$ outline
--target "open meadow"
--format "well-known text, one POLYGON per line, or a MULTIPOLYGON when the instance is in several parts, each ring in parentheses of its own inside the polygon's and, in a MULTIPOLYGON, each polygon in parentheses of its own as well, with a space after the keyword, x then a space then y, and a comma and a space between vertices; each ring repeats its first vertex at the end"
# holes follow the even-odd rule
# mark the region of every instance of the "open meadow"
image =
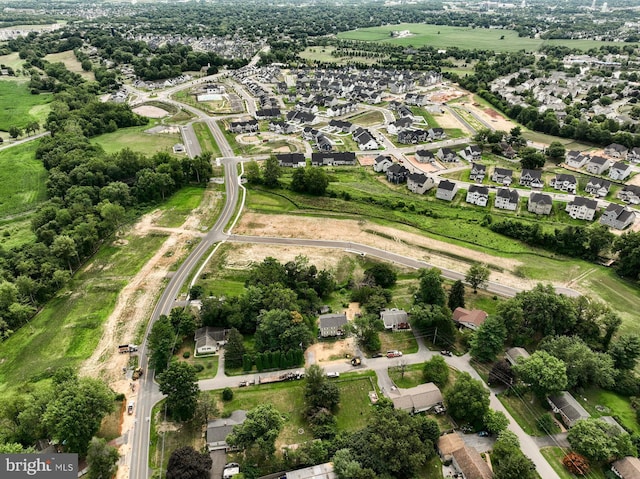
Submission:
POLYGON ((84 71, 82 68, 81 63, 76 57, 72 50, 46 55, 43 59, 51 63, 62 63, 65 65, 66 69, 73 73, 77 73, 82 76, 86 80, 91 81, 95 81, 95 76, 93 72, 89 71, 84 71))
POLYGON ((108 153, 115 153, 125 148, 150 156, 158 152, 172 153, 172 146, 181 141, 181 137, 178 132, 166 133, 151 133, 146 131, 160 125, 159 121, 151 119, 148 125, 126 128, 122 128, 112 133, 107 133, 91 139, 92 143, 99 145, 108 153))
POLYGON ((28 124, 36 121, 41 125, 44 123, 50 110, 49 105, 53 98, 53 95, 48 93, 33 95, 30 91, 26 82, 16 80, 0 79, 0 96, 2 108, 0 108, 0 130, 7 131, 12 127, 17 127, 22 129, 28 124))

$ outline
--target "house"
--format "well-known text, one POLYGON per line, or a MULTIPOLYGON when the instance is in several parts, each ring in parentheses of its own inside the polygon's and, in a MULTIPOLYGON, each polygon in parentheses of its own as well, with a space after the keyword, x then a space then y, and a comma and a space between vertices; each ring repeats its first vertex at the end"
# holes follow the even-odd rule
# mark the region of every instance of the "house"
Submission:
POLYGON ((315 114, 299 110, 293 110, 288 112, 286 116, 286 121, 296 124, 313 124, 319 121, 315 114))
POLYGON ((513 179, 513 170, 496 167, 493 172, 491 179, 495 182, 503 185, 504 186, 509 186, 513 179))
POLYGON ((362 128, 357 128, 352 134, 353 139, 357 142, 360 150, 372 150, 378 148, 378 144, 370 133, 366 130, 362 128))
POLYGON ((258 119, 267 119, 276 118, 280 116, 281 112, 279 108, 268 108, 270 109, 265 109, 257 110, 255 114, 257 120, 258 119))
POLYGON ((311 158, 311 166, 356 166, 356 156, 354 152, 335 152, 331 153, 319 152, 318 153, 314 152, 311 158))
POLYGON ((631 166, 621 161, 613 164, 609 171, 609 177, 613 180, 622 181, 626 179, 630 175, 631 171, 631 166))
POLYGON ((617 476, 621 479, 635 479, 640 478, 640 459, 632 456, 628 456, 621 459, 614 461, 611 465, 611 471, 617 476))
POLYGON ((501 150, 501 154, 505 157, 509 159, 513 159, 516 155, 516 152, 511 145, 505 142, 500 142, 499 146, 501 150))
POLYGON ((544 188, 544 182, 542 178, 542 170, 523 169, 519 182, 520 186, 527 186, 533 188, 544 188))
POLYGON ((553 412, 560 415, 565 425, 570 428, 578 421, 582 419, 586 419, 590 417, 590 415, 569 392, 563 390, 559 395, 553 396, 549 396, 547 400, 553 412))
POLYGON ((481 164, 477 163, 472 163, 472 167, 470 173, 470 180, 475 182, 482 183, 486 174, 486 165, 481 164))
POLYGON ((346 313, 340 314, 324 314, 319 316, 319 322, 320 336, 324 338, 327 337, 331 337, 342 336, 343 334, 342 328, 347 324, 346 313))
POLYGON ((628 203, 633 204, 640 204, 640 186, 630 185, 626 185, 618 194, 618 198, 628 203))
POLYGON ((283 121, 276 121, 272 120, 269 124, 269 131, 271 131, 280 134, 290 134, 294 132, 296 128, 293 124, 287 123, 283 121))
POLYGON ((407 180, 407 186, 409 190, 415 193, 419 194, 423 194, 431 189, 435 186, 435 182, 433 178, 422 173, 414 173, 408 175, 407 180))
POLYGON ((229 131, 233 133, 240 133, 257 132, 259 128, 258 120, 253 119, 252 120, 231 122, 229 127, 229 131))
POLYGON ((531 356, 524 348, 518 347, 513 347, 508 349, 505 354, 505 358, 511 365, 515 365, 519 357, 520 358, 527 358, 531 356))
POLYGON ((487 206, 489 197, 489 191, 486 186, 476 185, 470 185, 467 192, 466 199, 466 203, 474 204, 480 206, 487 206))
POLYGON ((338 479, 333 469, 333 463, 324 463, 318 465, 286 472, 284 475, 278 475, 278 477, 282 477, 288 479, 338 479))
POLYGON ((329 123, 328 127, 334 131, 345 133, 350 133, 353 129, 353 124, 350 122, 336 119, 332 119, 329 123))
POLYGON ((610 203, 603 213, 600 219, 600 223, 607 226, 617 229, 622 230, 632 224, 635 220, 635 213, 625 206, 619 205, 614 203, 610 203))
POLYGON ((451 201, 455 195, 457 191, 457 184, 445 179, 440 181, 436 193, 436 198, 441 199, 448 201, 451 201))
POLYGON ((603 157, 599 156, 593 156, 587 164, 586 167, 586 171, 592 174, 598 175, 602 175, 610 166, 611 162, 607 159, 603 157))
POLYGON ((468 310, 461 307, 457 307, 453 312, 453 320, 458 326, 462 326, 474 330, 478 329, 484 322, 488 316, 487 313, 481 310, 468 310))
POLYGON ((629 150, 624 146, 616 143, 613 143, 604 148, 604 153, 609 156, 618 159, 626 159, 629 150))
POLYGON ((477 145, 469 145, 464 149, 459 152, 459 155, 464 159, 471 162, 473 161, 477 161, 481 159, 482 149, 477 145))
POLYGON ((228 451, 230 447, 226 442, 227 437, 233 430, 233 426, 241 424, 246 420, 246 411, 242 410, 234 410, 229 417, 213 420, 208 423, 206 435, 207 446, 209 451, 220 450, 228 451))
POLYGON ((581 219, 589 221, 592 221, 597 210, 597 202, 596 200, 584 197, 576 196, 573 201, 567 203, 565 210, 572 219, 581 219))
POLYGON ((413 120, 411 117, 404 117, 406 118, 401 118, 387 125, 387 132, 392 135, 396 135, 400 132, 407 129, 411 127, 413 120))
POLYGON ((635 163, 640 162, 640 147, 634 147, 633 149, 628 152, 627 158, 628 160, 635 163))
POLYGON ((284 153, 280 154, 276 154, 275 156, 278 161, 280 167, 288 167, 295 168, 302 167, 302 168, 306 167, 306 160, 303 153, 284 153))
POLYGON ((403 410, 412 414, 424 412, 428 411, 443 403, 443 397, 441 391, 433 382, 422 384, 415 387, 407 389, 401 389, 397 390, 402 394, 398 397, 393 397, 392 400, 395 409, 403 410))
POLYGON ((208 326, 206 327, 202 327, 197 329, 194 334, 195 348, 194 356, 210 355, 217 353, 220 343, 224 343, 226 332, 223 328, 217 328, 208 326))
POLYGON ((507 188, 500 188, 497 192, 494 205, 497 208, 509 210, 514 211, 516 210, 519 202, 519 195, 516 189, 510 190, 507 188))
POLYGON ((444 139, 446 138, 446 134, 442 128, 430 128, 428 131, 429 139, 432 140, 439 140, 444 139))
POLYGON ((386 172, 389 167, 394 164, 390 156, 380 155, 375 158, 373 168, 375 172, 386 172))
POLYGON ((570 167, 575 168, 582 168, 590 159, 589 155, 585 155, 578 151, 572 150, 566 153, 565 163, 570 167))
POLYGON ((419 163, 434 163, 435 161, 435 157, 432 151, 426 150, 417 150, 415 153, 415 157, 419 163))
POLYGON ((429 136, 427 130, 417 129, 414 130, 410 129, 406 129, 398 132, 397 141, 404 144, 415 144, 425 142, 428 140, 429 136))
POLYGON ((388 181, 395 184, 405 183, 410 172, 406 167, 398 163, 396 163, 390 166, 389 166, 386 172, 387 178, 388 181))
POLYGON ((454 162, 458 161, 458 157, 454 151, 450 148, 446 147, 442 147, 444 148, 440 148, 437 152, 436 155, 441 161, 448 162, 454 162))
POLYGON ((550 195, 541 193, 531 193, 528 202, 528 211, 539 215, 549 215, 551 212, 553 203, 550 195))
POLYGON ((567 174, 558 174, 550 180, 550 184, 554 189, 571 193, 575 194, 577 186, 577 181, 574 175, 567 174))
POLYGON ((466 445, 463 439, 455 432, 440 436, 437 443, 438 452, 443 462, 450 461, 454 468, 461 474, 464 479, 492 479, 493 473, 478 451, 471 447, 466 445))
POLYGON ((408 320, 408 315, 406 311, 395 308, 390 309, 383 309, 380 313, 380 318, 382 319, 385 329, 390 330, 402 330, 411 329, 408 320))
POLYGON ((591 194, 595 195, 597 197, 604 197, 608 194, 611 184, 612 183, 608 181, 600 178, 591 178, 588 182, 585 187, 585 192, 591 194))
POLYGON ((316 146, 319 151, 324 152, 331 152, 333 149, 333 144, 325 135, 321 134, 317 136, 316 137, 316 146))

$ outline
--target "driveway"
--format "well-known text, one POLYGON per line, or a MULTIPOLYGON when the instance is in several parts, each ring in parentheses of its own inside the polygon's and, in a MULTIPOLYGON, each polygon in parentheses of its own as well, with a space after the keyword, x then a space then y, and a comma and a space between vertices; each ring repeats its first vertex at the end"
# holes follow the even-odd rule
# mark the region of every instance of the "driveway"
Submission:
POLYGON ((210 479, 221 479, 226 461, 226 452, 223 450, 216 450, 210 452, 210 456, 213 462, 212 467, 210 471, 210 479))

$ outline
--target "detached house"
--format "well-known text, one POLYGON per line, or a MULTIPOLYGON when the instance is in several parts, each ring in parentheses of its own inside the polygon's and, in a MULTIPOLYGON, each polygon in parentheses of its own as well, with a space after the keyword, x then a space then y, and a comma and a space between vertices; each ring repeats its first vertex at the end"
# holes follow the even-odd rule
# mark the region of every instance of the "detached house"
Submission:
POLYGON ((342 313, 343 314, 324 314, 319 316, 319 324, 320 336, 323 338, 341 336, 343 335, 343 328, 347 323, 346 314, 342 313))
POLYGON ((524 186, 528 186, 532 188, 544 188, 544 182, 542 179, 542 170, 523 169, 519 182, 520 185, 524 186))
POLYGON ((446 138, 446 134, 442 128, 430 128, 428 131, 430 141, 431 140, 439 140, 444 139, 446 138))
POLYGON ((283 154, 276 154, 275 156, 278 161, 280 167, 285 167, 296 168, 300 167, 302 168, 306 167, 306 160, 303 153, 285 153, 283 154))
POLYGON ((572 427, 577 422, 582 419, 586 419, 590 417, 589 413, 585 410, 575 398, 568 391, 564 391, 557 396, 549 396, 547 400, 554 413, 559 414, 567 427, 572 427))
POLYGON ((516 155, 516 152, 511 145, 505 142, 502 142, 498 145, 500 146, 502 155, 509 159, 513 159, 516 155))
POLYGON ((582 168, 590 159, 589 155, 585 155, 578 151, 572 150, 566 154, 565 162, 569 167, 576 168, 582 168))
POLYGON ((395 308, 390 309, 383 309, 380 313, 380 318, 383 322, 384 326, 386 330, 406 330, 411 328, 408 321, 408 315, 406 311, 395 308))
POLYGON ((507 188, 499 188, 496 196, 494 206, 497 208, 515 211, 517 208, 519 200, 519 195, 516 189, 510 190, 507 188))
POLYGON ((489 314, 481 310, 468 310, 461 307, 457 307, 453 312, 453 321, 459 326, 465 327, 474 330, 478 329, 485 321, 489 314))
POLYGON ((486 173, 486 165, 481 164, 477 163, 472 163, 472 167, 470 173, 470 180, 475 182, 482 183, 485 177, 486 173))
POLYGON ((375 172, 382 172, 386 173, 389 167, 393 165, 393 162, 390 156, 380 155, 375 158, 373 168, 375 172))
POLYGON ((408 175, 407 180, 407 186, 409 190, 415 193, 419 194, 423 194, 431 189, 435 186, 435 182, 433 178, 422 173, 413 173, 408 175))
POLYGON ((622 181, 626 179, 630 175, 631 171, 631 167, 624 162, 620 161, 613 164, 609 171, 609 177, 613 180, 622 181))
POLYGON ((493 478, 493 473, 478 451, 472 447, 466 445, 464 441, 456 432, 441 435, 437 443, 437 448, 442 461, 450 461, 456 472, 456 476, 461 475, 466 479, 489 479, 493 478))
POLYGON ((443 147, 445 148, 441 148, 437 151, 436 155, 441 161, 448 162, 454 162, 458 161, 458 157, 455 152, 451 149, 447 147, 443 147))
POLYGON ((457 184, 450 181, 445 179, 446 180, 441 180, 438 186, 436 193, 436 198, 448 201, 451 201, 454 197, 457 191, 457 184))
POLYGON ((611 163, 608 159, 598 156, 593 156, 589 161, 586 166, 586 171, 592 174, 601 175, 610 167, 611 163))
POLYGON ((437 406, 441 406, 443 402, 443 397, 441 391, 434 383, 430 382, 408 389, 400 390, 401 395, 398 397, 393 397, 392 401, 395 409, 403 410, 413 414, 429 411, 437 406))
POLYGON ((595 195, 597 197, 604 197, 608 194, 611 184, 612 183, 608 181, 600 178, 591 178, 588 182, 585 187, 585 192, 595 195))
POLYGON ((434 163, 435 161, 435 157, 432 151, 426 150, 417 150, 415 153, 415 158, 421 163, 434 163))
POLYGON ((400 132, 409 128, 410 128, 413 122, 412 118, 408 117, 404 117, 406 118, 401 118, 387 125, 387 132, 392 135, 396 135, 400 132))
POLYGON ((356 156, 354 152, 340 152, 326 153, 318 152, 320 153, 313 152, 311 159, 311 166, 356 166, 356 156))
POLYGON ((628 160, 635 163, 640 162, 640 147, 634 147, 633 149, 628 152, 627 158, 628 160))
POLYGON ((513 179, 513 174, 512 170, 508 169, 501 168, 495 167, 491 179, 495 182, 501 184, 505 186, 509 186, 513 179))
POLYGON ((397 141, 404 144, 414 144, 426 142, 428 139, 428 131, 420 129, 413 130, 409 129, 405 129, 398 132, 397 141))
POLYGON ((231 122, 229 129, 230 132, 235 133, 240 133, 257 132, 259 128, 258 120, 253 119, 252 120, 231 122))
POLYGON ((466 202, 472 204, 480 206, 486 206, 488 203, 489 195, 489 191, 486 186, 476 185, 470 185, 466 197, 466 202))
POLYGON ((550 184, 554 189, 571 193, 575 194, 577 186, 577 182, 575 176, 567 174, 558 174, 550 180, 550 184))
POLYGON ((640 187, 633 185, 626 185, 618 194, 618 198, 628 203, 633 204, 640 204, 640 187))
POLYGON ((407 181, 407 177, 410 172, 407 168, 402 165, 398 163, 395 163, 388 168, 386 172, 387 180, 392 183, 397 184, 403 183, 407 181))
POLYGON ((627 159, 628 150, 625 146, 615 143, 613 143, 604 148, 604 153, 609 156, 618 159, 627 159))
POLYGON ((353 138, 358 144, 360 150, 372 150, 378 148, 378 144, 370 133, 366 130, 362 128, 358 128, 352 133, 353 138))
POLYGON ((576 196, 573 201, 567 203, 565 210, 573 219, 581 219, 589 221, 592 221, 597 210, 597 201, 589 198, 576 196))
POLYGON ((611 469, 614 474, 621 479, 636 479, 640 477, 640 459, 632 456, 628 456, 621 459, 614 461, 611 465, 611 469))
POLYGON ((477 161, 481 159, 482 149, 477 145, 469 145, 464 149, 459 152, 459 155, 464 159, 471 162, 473 161, 477 161))
POLYGON ((610 203, 603 213, 600 219, 600 223, 607 226, 620 230, 624 229, 630 225, 635 221, 635 213, 625 206, 612 203, 610 203))
POLYGON ((547 194, 539 193, 531 193, 528 202, 528 211, 540 215, 548 215, 551 213, 553 202, 551 196, 547 194))

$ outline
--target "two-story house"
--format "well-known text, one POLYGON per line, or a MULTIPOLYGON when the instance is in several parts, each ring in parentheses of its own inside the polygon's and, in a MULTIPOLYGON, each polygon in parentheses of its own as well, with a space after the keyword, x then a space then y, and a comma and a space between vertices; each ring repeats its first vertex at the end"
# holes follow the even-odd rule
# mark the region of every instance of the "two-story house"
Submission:
POLYGON ((486 206, 488 203, 489 195, 489 191, 486 186, 478 185, 470 185, 467 192, 466 199, 466 203, 474 204, 480 206, 486 206))
POLYGON ((627 164, 621 161, 614 163, 611 167, 609 171, 609 176, 612 180, 621 181, 625 180, 629 176, 632 171, 630 165, 627 164))
POLYGON ((386 173, 389 167, 393 165, 393 162, 390 156, 384 155, 380 155, 375 158, 373 168, 375 172, 382 172, 386 173))
POLYGON ((574 150, 572 150, 566 153, 565 162, 569 167, 576 168, 581 168, 590 161, 590 156, 574 150))
POLYGON ((446 147, 442 147, 444 148, 440 148, 437 152, 436 155, 441 161, 448 162, 454 162, 458 161, 458 157, 454 151, 450 148, 446 147))
POLYGON ((635 221, 635 213, 625 206, 612 203, 610 203, 603 213, 600 219, 600 223, 607 226, 620 230, 624 229, 630 225, 635 221))
POLYGON ((419 163, 434 163, 435 161, 435 156, 432 151, 428 150, 417 150, 415 153, 415 157, 419 163))
POLYGON ((610 157, 623 160, 627 158, 628 150, 625 146, 615 143, 613 143, 604 148, 604 153, 610 157))
POLYGON ((302 168, 306 167, 306 160, 304 154, 300 153, 285 153, 281 154, 276 154, 275 156, 278 161, 279 166, 283 167, 294 168, 302 168))
POLYGON ((627 156, 627 159, 632 162, 636 163, 640 162, 640 147, 633 147, 629 152, 627 156))
POLYGON ((577 187, 577 181, 574 175, 567 174, 558 174, 550 180, 550 186, 557 190, 575 194, 577 187))
POLYGON ((585 192, 593 195, 597 197, 605 197, 608 193, 611 186, 611 182, 600 178, 590 178, 585 187, 585 192))
POLYGON ((633 204, 640 204, 640 186, 630 185, 626 185, 618 194, 618 198, 628 203, 633 204))
POLYGON ((519 195, 516 189, 510 190, 507 188, 499 188, 497 192, 494 204, 496 208, 504 209, 512 211, 515 211, 517 208, 519 200, 519 195))
POLYGON ((431 189, 435 186, 435 182, 433 177, 425 175, 424 173, 414 173, 408 175, 407 180, 407 186, 409 190, 415 193, 419 194, 423 194, 431 189))
POLYGON ((388 167, 386 172, 387 180, 392 183, 397 184, 403 183, 407 181, 407 177, 410 172, 407 168, 402 165, 398 163, 396 163, 388 167))
POLYGON ((356 165, 356 156, 354 152, 334 152, 330 153, 320 152, 313 152, 311 158, 311 166, 352 166, 356 165))
POLYGON ((491 179, 495 182, 503 185, 504 186, 509 186, 513 179, 513 171, 509 169, 495 167, 493 171, 491 179))
POLYGON ((540 215, 548 215, 551 213, 553 202, 551 196, 547 194, 542 193, 532 192, 529 197, 527 210, 530 212, 540 215))
POLYGON ((471 168, 469 177, 471 181, 476 181, 474 182, 482 183, 486 175, 486 165, 481 164, 477 163, 473 163, 471 168))
POLYGON ((464 159, 470 162, 477 161, 481 159, 482 149, 477 145, 470 145, 465 148, 458 153, 464 159))
POLYGON ((567 203, 565 210, 573 219, 581 219, 589 221, 592 221, 597 210, 597 201, 589 198, 576 196, 573 201, 567 203))
POLYGON ((446 179, 440 181, 437 188, 436 193, 436 198, 448 201, 452 201, 457 191, 457 184, 446 179))
POLYGON ((542 178, 542 170, 524 169, 523 168, 519 182, 520 186, 528 186, 532 188, 544 188, 544 182, 542 178))
POLYGON ((609 168, 611 164, 610 160, 600 156, 593 156, 587 164, 586 167, 586 171, 592 174, 601 175, 609 168))

